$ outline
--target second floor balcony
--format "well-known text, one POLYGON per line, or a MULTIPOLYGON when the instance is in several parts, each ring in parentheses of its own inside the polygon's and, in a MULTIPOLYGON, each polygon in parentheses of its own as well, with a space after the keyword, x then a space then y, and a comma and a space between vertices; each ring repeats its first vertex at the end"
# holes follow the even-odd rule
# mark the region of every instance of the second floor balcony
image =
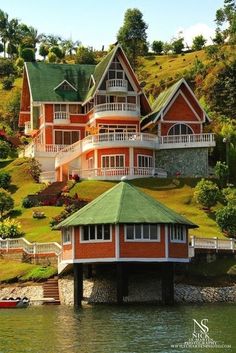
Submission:
POLYGON ((128 81, 124 79, 111 79, 106 81, 106 89, 107 93, 127 93, 128 91, 128 81))
POLYGON ((54 114, 54 123, 61 124, 65 124, 69 123, 70 119, 69 118, 69 113, 66 111, 55 111, 54 114))
POLYGON ((137 104, 131 103, 119 103, 115 102, 117 103, 108 103, 100 104, 95 106, 94 111, 95 117, 114 116, 129 116, 138 117, 140 114, 140 110, 137 104))

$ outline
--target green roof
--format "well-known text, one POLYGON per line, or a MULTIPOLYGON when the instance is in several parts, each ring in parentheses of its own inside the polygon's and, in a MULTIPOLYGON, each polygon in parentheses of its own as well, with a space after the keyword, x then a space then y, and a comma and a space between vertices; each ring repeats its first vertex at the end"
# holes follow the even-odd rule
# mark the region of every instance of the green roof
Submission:
POLYGON ((70 216, 55 227, 57 229, 65 227, 94 224, 144 223, 184 224, 190 228, 196 228, 198 226, 154 199, 126 182, 120 182, 112 188, 101 195, 84 207, 70 216))
POLYGON ((151 108, 152 108, 152 113, 142 119, 142 125, 146 125, 149 122, 155 120, 155 119, 163 108, 164 108, 166 104, 171 96, 178 88, 183 81, 183 79, 181 79, 167 89, 161 92, 157 98, 154 102, 151 108))
POLYGON ((28 62, 26 65, 33 101, 58 102, 75 102, 84 100, 88 92, 90 78, 95 69, 95 65, 69 64, 56 64, 36 62, 28 62), (76 90, 72 89, 67 91, 61 90, 59 86, 66 79, 76 90))

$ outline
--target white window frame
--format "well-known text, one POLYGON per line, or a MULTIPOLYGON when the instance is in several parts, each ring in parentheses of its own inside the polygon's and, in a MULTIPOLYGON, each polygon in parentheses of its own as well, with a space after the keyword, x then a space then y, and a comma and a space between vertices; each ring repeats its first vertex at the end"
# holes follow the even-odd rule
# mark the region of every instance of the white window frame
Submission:
POLYGON ((122 169, 126 168, 125 167, 125 154, 111 154, 109 155, 102 155, 101 158, 101 168, 104 169, 110 169, 114 168, 119 169, 117 168, 122 169), (116 166, 116 157, 123 157, 123 162, 124 162, 122 167, 118 166, 116 166), (103 165, 103 161, 105 158, 109 158, 109 165, 108 167, 104 167, 103 165), (111 165, 111 157, 114 157, 114 161, 115 161, 113 168, 111 165))
POLYGON ((64 245, 68 244, 72 244, 72 227, 66 227, 68 228, 63 228, 62 235, 62 244, 64 245))
MULTIPOLYGON (((72 145, 72 134, 73 132, 77 132, 79 135, 79 139, 77 141, 81 140, 81 130, 72 130, 58 129, 54 129, 54 143, 56 146, 56 132, 62 132, 63 135, 64 132, 68 132, 71 133, 70 140, 72 145)), ((63 140, 62 143, 58 145, 66 145, 63 143, 64 141, 64 135, 62 139, 63 140)), ((67 145, 68 146, 71 144, 67 145)))
MULTIPOLYGON (((122 133, 137 133, 138 131, 138 126, 135 124, 124 125, 112 124, 98 124, 98 129, 106 129, 109 131, 105 133, 109 134, 116 133, 115 129, 116 130, 120 130, 123 129, 123 131, 122 133)), ((118 132, 120 133, 122 132, 118 132)))
POLYGON ((173 224, 169 226, 170 242, 173 243, 186 243, 186 240, 187 230, 186 226, 179 224, 173 224), (181 231, 182 233, 179 232, 181 231))
POLYGON ((160 242, 161 240, 161 225, 159 224, 138 224, 136 225, 141 225, 141 238, 135 238, 135 225, 137 224, 125 224, 124 227, 125 238, 125 242, 160 242), (150 227, 151 225, 155 225, 157 228, 157 239, 151 239, 150 236, 150 227), (134 232, 134 239, 128 239, 127 236, 127 226, 133 226, 134 232), (148 225, 149 227, 149 238, 144 238, 143 235, 143 227, 144 225, 148 225))
MULTIPOLYGON (((145 155, 141 154, 137 154, 137 164, 138 168, 153 168, 153 156, 145 155), (139 164, 139 160, 140 156, 142 158, 147 158, 148 162, 148 166, 140 165, 139 164)), ((143 159, 142 162, 141 164, 143 164, 143 159)))
MULTIPOLYGON (((110 233, 110 239, 104 239, 104 226, 108 224, 96 224, 94 225, 90 225, 81 226, 80 229, 80 243, 97 243, 112 242, 112 225, 109 225, 110 233), (85 226, 87 227, 94 226, 95 228, 95 239, 84 240, 84 228, 85 226), (97 226, 102 226, 103 230, 103 239, 97 239, 97 226)), ((89 234, 90 232, 90 227, 89 229, 89 234)))

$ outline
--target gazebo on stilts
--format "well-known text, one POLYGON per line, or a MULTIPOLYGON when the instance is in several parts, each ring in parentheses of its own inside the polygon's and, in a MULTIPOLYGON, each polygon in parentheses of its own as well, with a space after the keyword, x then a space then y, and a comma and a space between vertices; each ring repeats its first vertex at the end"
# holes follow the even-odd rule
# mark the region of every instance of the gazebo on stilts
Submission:
POLYGON ((128 279, 125 269, 126 263, 162 263, 162 304, 174 304, 174 263, 184 263, 189 262, 188 230, 198 226, 141 191, 123 180, 78 211, 60 223, 56 228, 62 230, 62 265, 73 265, 74 273, 74 307, 80 306, 83 298, 83 264, 115 263, 117 268, 117 302, 122 303, 124 298, 128 293, 128 279))

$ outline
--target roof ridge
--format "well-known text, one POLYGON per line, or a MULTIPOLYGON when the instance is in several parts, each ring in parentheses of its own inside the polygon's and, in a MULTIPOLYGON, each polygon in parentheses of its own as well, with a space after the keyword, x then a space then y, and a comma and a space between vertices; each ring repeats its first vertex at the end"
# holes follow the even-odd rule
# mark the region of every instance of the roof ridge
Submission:
MULTIPOLYGON (((122 206, 122 202, 124 198, 125 192, 125 182, 123 181, 121 181, 122 185, 122 192, 120 200, 119 207, 117 212, 117 216, 116 223, 118 223, 120 216, 122 207, 120 206, 122 206)), ((117 185, 119 185, 118 183, 117 185)))

